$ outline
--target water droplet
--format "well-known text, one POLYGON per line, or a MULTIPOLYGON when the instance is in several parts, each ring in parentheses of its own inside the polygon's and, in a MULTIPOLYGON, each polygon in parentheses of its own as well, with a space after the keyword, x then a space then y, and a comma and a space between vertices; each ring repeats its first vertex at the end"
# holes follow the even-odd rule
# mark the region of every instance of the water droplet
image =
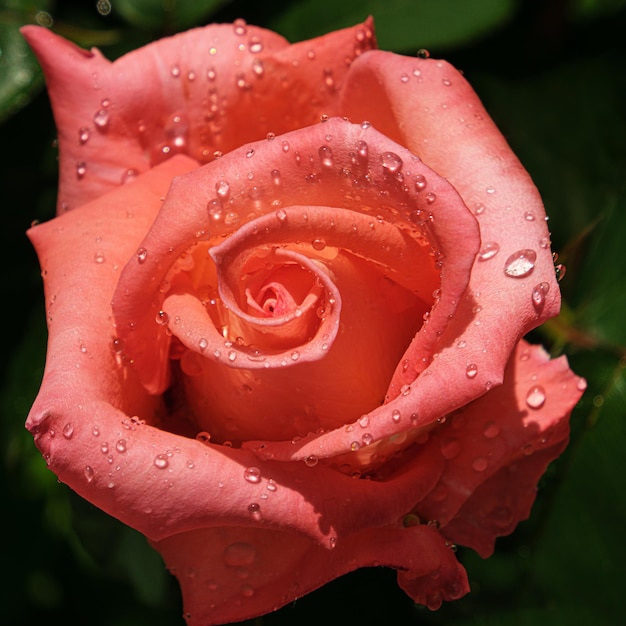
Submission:
POLYGON ((477 365, 472 363, 473 364, 469 364, 466 368, 466 375, 468 378, 473 379, 477 374, 478 370, 477 365))
POLYGON ((261 471, 258 467, 250 466, 245 469, 243 473, 244 479, 249 482, 255 484, 259 483, 261 480, 261 471))
POLYGON ((364 433, 362 437, 362 441, 363 445, 369 445, 373 442, 374 438, 372 434, 368 433, 364 433))
POLYGON ((275 212, 276 219, 277 218, 280 222, 284 222, 287 218, 287 214, 285 210, 281 209, 280 209, 275 212))
POLYGON ((533 304, 535 308, 540 309, 542 308, 545 302, 545 298, 549 291, 550 287, 549 283, 545 282, 541 282, 534 287, 531 295, 533 304))
POLYGON ((169 315, 164 311, 161 310, 157 312, 155 319, 156 323, 160 325, 167 325, 167 324, 169 320, 169 315))
POLYGON ((424 175, 418 174, 415 178, 415 187, 416 191, 420 192, 426 188, 427 182, 426 178, 424 175))
POLYGON ((86 127, 81 127, 78 132, 79 132, 79 142, 80 144, 84 144, 89 140, 90 136, 90 129, 86 127))
POLYGON ((222 180, 215 183, 216 194, 222 199, 227 199, 230 193, 230 187, 227 181, 222 180))
POLYGON ((66 423, 62 431, 63 436, 67 439, 71 439, 73 435, 74 431, 73 423, 69 422, 67 423, 66 423))
POLYGON ((473 461, 472 463, 472 467, 475 471, 480 472, 484 471, 488 466, 488 461, 483 457, 476 457, 473 461))
POLYGON ((478 260, 483 261, 489 260, 495 256, 499 251, 500 247, 498 243, 494 242, 487 242, 479 253, 478 256, 478 260))
POLYGON ((91 483, 94 477, 94 471, 92 467, 88 465, 84 467, 84 475, 88 483, 91 483))
POLYGON ((296 361, 300 358, 300 354, 299 351, 292 351, 290 355, 290 357, 292 361, 296 361))
POLYGON ((304 460, 305 464, 309 467, 314 467, 318 462, 318 457, 314 455, 309 455, 311 456, 307 456, 304 460))
POLYGON ((326 241, 322 238, 314 238, 316 239, 312 240, 311 244, 314 250, 319 251, 320 251, 324 250, 326 246, 326 241))
POLYGON ((490 421, 485 424, 483 431, 483 435, 488 439, 492 439, 498 436, 500 432, 500 428, 494 421, 490 421))
POLYGON ((333 163, 333 157, 331 147, 324 145, 319 148, 318 152, 321 160, 322 165, 326 167, 332 167, 333 163))
POLYGON ((529 211, 526 211, 524 214, 524 219, 527 221, 533 221, 535 220, 535 216, 533 212, 529 211))
POLYGON ((252 36, 249 40, 249 49, 251 53, 256 54, 263 50, 263 44, 261 40, 256 36, 252 36))
POLYGON ((105 130, 108 125, 110 120, 110 116, 109 111, 105 108, 104 108, 97 111, 94 115, 93 121, 96 127, 100 130, 105 130))
POLYGON ((240 588, 241 595, 245 597, 252 597, 255 593, 255 591, 253 587, 249 584, 242 584, 240 588))
POLYGON ((255 154, 255 150, 253 148, 249 148, 246 152, 246 156, 247 158, 251 158, 255 154))
POLYGON ((116 450, 120 453, 125 453, 127 449, 126 439, 119 439, 116 443, 115 448, 116 446, 116 450))
POLYGON ((247 24, 245 20, 241 18, 237 18, 233 23, 233 29, 236 35, 241 36, 245 35, 247 31, 247 24))
POLYGON ((544 405, 546 398, 545 389, 541 386, 537 385, 532 387, 528 392, 526 398, 526 403, 530 408, 535 409, 539 409, 544 405))
POLYGON ((363 428, 366 428, 369 424, 369 417, 368 415, 364 415, 360 417, 358 421, 359 425, 363 428))
POLYGON ((81 161, 80 161, 76 163, 76 172, 77 178, 81 179, 85 176, 87 168, 86 163, 87 162, 81 161))
POLYGON ((443 78, 442 80, 442 84, 445 86, 451 86, 451 80, 447 78, 443 78))
POLYGON ((401 413, 400 411, 396 409, 397 410, 393 410, 391 416, 393 421, 396 423, 400 422, 401 418, 401 413))
POLYGON ((436 194, 430 192, 425 195, 425 199, 427 204, 433 204, 436 200, 436 194))
POLYGON ((148 254, 147 250, 145 248, 141 247, 137 250, 137 259, 138 263, 142 264, 146 261, 148 254))
POLYGON ((211 438, 211 436, 209 432, 205 431, 202 431, 196 434, 196 440, 200 441, 200 442, 205 444, 210 442, 211 438))
POLYGON ((94 254, 94 261, 99 264, 104 263, 105 259, 103 252, 99 251, 94 254))
POLYGON ((528 276, 534 269, 536 258, 536 254, 534 250, 528 249, 521 249, 509 256, 505 263, 504 273, 508 276, 518 278, 522 278, 528 276))
POLYGON ((167 455, 163 454, 157 454, 153 462, 155 466, 159 469, 164 469, 168 467, 169 463, 167 455))
POLYGON ((422 48, 417 51, 416 55, 419 59, 420 58, 426 59, 430 57, 430 52, 426 49, 422 48))
POLYGON ((587 381, 583 378, 579 378, 576 385, 577 390, 581 391, 585 391, 587 388, 587 381))
POLYGON ((261 512, 260 510, 261 508, 259 504, 255 502, 253 502, 248 505, 247 509, 252 518, 258 521, 259 520, 261 519, 261 512))
POLYGON ((448 438, 443 441, 442 442, 440 447, 442 456, 447 460, 454 459, 461 451, 461 445, 458 439, 454 438, 448 438))
POLYGON ((398 155, 393 152, 385 152, 381 154, 381 161, 383 169, 387 172, 391 174, 395 174, 401 170, 403 164, 402 160, 398 155))
POLYGON ((252 544, 245 542, 235 542, 226 547, 223 554, 223 558, 226 565, 233 567, 240 567, 252 564, 256 557, 256 549, 252 544))

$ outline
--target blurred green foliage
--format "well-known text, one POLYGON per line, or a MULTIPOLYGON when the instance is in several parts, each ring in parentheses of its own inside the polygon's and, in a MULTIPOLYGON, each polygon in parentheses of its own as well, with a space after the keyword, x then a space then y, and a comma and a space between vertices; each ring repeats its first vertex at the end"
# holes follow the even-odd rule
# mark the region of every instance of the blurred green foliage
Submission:
POLYGON ((363 570, 340 579, 276 613, 249 623, 271 625, 319 623, 332 617, 334 623, 467 626, 586 625, 612 626, 623 622, 623 564, 626 554, 621 534, 626 526, 626 455, 626 265, 623 238, 626 231, 626 48, 622 42, 626 24, 625 0, 478 0, 471 3, 460 0, 283 0, 110 0, 0 0, 0 134, 3 218, 2 243, 5 297, 0 432, 1 488, 5 527, 3 562, 9 575, 1 587, 0 624, 18 626, 58 620, 68 626, 183 625, 178 586, 142 537, 75 496, 49 472, 22 425, 41 378, 45 346, 44 314, 36 258, 23 234, 32 220, 52 217, 56 187, 55 132, 39 69, 17 31, 26 22, 46 25, 86 47, 98 44, 111 58, 165 34, 211 21, 233 21, 236 17, 276 30, 294 42, 374 16, 381 47, 408 54, 425 47, 462 68, 539 187, 547 207, 554 246, 568 270, 562 284, 564 303, 562 315, 532 334, 531 340, 546 343, 555 355, 566 354, 574 371, 588 379, 589 389, 572 416, 572 444, 543 478, 533 515, 512 536, 499 540, 495 555, 485 562, 467 549, 458 552, 469 573, 474 593, 433 613, 414 605, 396 586, 394 572, 382 569, 363 570))

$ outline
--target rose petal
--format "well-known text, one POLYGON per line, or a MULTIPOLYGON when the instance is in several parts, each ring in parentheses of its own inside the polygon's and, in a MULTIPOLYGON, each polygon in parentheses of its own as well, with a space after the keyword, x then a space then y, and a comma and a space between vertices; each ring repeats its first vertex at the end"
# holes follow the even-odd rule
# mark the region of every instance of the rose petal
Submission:
POLYGON ((215 24, 163 39, 132 52, 111 63, 96 49, 85 51, 44 28, 26 26, 21 31, 39 59, 45 74, 56 121, 61 158, 58 212, 78 207, 176 153, 183 153, 203 162, 213 159, 215 151, 226 152, 247 142, 260 139, 270 132, 277 134, 319 121, 320 113, 337 114, 338 91, 348 68, 345 61, 376 45, 370 22, 292 46, 276 33, 252 26, 215 24))
MULTIPOLYGON (((383 133, 407 147, 453 184, 479 221, 485 261, 476 261, 468 289, 442 341, 444 348, 431 368, 427 393, 431 400, 427 409, 431 415, 442 414, 451 406, 462 406, 474 397, 486 383, 499 384, 509 353, 522 335, 559 312, 560 294, 555 278, 544 211, 539 195, 530 178, 483 107, 474 91, 460 73, 446 62, 432 59, 412 59, 384 52, 375 51, 364 54, 352 65, 342 96, 342 109, 355 123, 366 118, 383 133), (510 278, 504 271, 508 256, 522 250, 532 250, 536 255, 534 270, 526 277, 510 278), (544 282, 548 288, 539 308, 533 302, 533 288, 544 282), (476 374, 472 381, 467 380, 465 370, 470 365, 476 365, 476 374), (450 391, 445 396, 434 391, 443 384, 450 391), (378 94, 376 98, 364 97, 373 90, 378 94)), ((393 395, 414 376, 410 368, 403 372, 399 369, 390 389, 393 395)), ((410 361, 419 361, 421 350, 412 348, 407 355, 410 361)))
POLYGON ((469 271, 478 247, 475 221, 450 186, 407 152, 375 131, 335 119, 276 139, 246 146, 200 169, 185 180, 175 182, 154 225, 141 246, 147 255, 128 264, 123 273, 113 303, 120 336, 134 359, 148 389, 156 393, 163 391, 168 383, 167 362, 153 358, 155 346, 165 351, 170 339, 164 328, 154 323, 165 299, 158 289, 179 256, 200 239, 217 238, 234 232, 238 219, 248 222, 262 215, 274 215, 277 221, 283 220, 283 206, 304 205, 336 207, 328 216, 328 223, 348 218, 351 210, 369 214, 420 234, 425 243, 449 260, 444 266, 441 279, 441 296, 420 336, 422 345, 434 345, 455 309, 467 282, 469 271), (211 208, 221 181, 229 181, 230 199, 227 204, 228 224, 223 212, 207 226, 207 203, 211 208), (409 182, 416 176, 426 177, 440 200, 432 206, 409 182), (399 177, 384 164, 391 154, 405 169, 404 177, 399 177), (434 216, 432 221, 418 227, 410 219, 416 213, 434 216), (239 176, 242 164, 255 172, 252 182, 239 176), (332 146, 332 166, 324 164, 328 154, 319 148, 332 146), (364 157, 355 154, 365 141, 369 148, 364 157), (281 184, 274 183, 278 171, 281 184), (381 190, 385 196, 385 203, 381 205, 381 190))
POLYGON ((446 468, 438 485, 418 507, 419 514, 440 521, 443 534, 456 543, 470 546, 486 557, 492 553, 495 537, 511 533, 519 521, 527 518, 535 496, 537 482, 549 463, 560 455, 567 444, 569 435, 569 415, 584 390, 584 381, 571 372, 564 357, 554 360, 539 346, 530 346, 522 340, 508 363, 503 385, 491 391, 450 417, 444 426, 429 439, 428 446, 438 446, 446 462, 446 468))
POLYGON ((377 565, 394 567, 403 570, 398 576, 400 585, 415 601, 436 608, 445 600, 457 599, 469 591, 466 574, 443 539, 430 527, 419 526, 410 528, 380 529, 360 532, 341 542, 337 542, 332 550, 321 548, 300 537, 265 530, 229 528, 205 529, 175 536, 156 543, 155 547, 162 553, 169 568, 177 574, 181 583, 187 623, 191 626, 225 623, 248 618, 273 611, 341 575, 361 567, 377 565))

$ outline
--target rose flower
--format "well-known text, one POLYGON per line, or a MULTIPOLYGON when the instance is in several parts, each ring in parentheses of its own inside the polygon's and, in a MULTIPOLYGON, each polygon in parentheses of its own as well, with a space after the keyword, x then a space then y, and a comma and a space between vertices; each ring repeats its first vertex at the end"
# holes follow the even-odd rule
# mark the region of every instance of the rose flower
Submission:
POLYGON ((238 22, 232 25, 211 25, 153 43, 110 63, 97 50, 85 51, 40 27, 22 29, 43 66, 58 130, 60 157, 58 217, 29 231, 44 273, 49 341, 43 385, 26 423, 51 470, 81 496, 146 535, 181 585, 189 625, 225 623, 267 613, 355 568, 377 565, 398 568, 398 583, 414 600, 433 609, 468 592, 467 577, 452 548, 459 543, 488 557, 497 536, 507 534, 529 514, 540 475, 568 443, 568 417, 585 386, 562 358, 554 360, 521 337, 558 311, 560 304, 544 211, 538 192, 462 75, 446 62, 376 51, 372 21, 291 46, 277 34, 238 22))

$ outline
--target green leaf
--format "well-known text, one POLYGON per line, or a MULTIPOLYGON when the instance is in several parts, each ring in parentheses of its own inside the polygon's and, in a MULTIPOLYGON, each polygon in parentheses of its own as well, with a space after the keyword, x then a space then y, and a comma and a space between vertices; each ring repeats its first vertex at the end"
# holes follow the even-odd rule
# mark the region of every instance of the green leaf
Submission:
POLYGON ((179 0, 175 2, 163 2, 163 0, 116 0, 112 4, 113 10, 129 23, 140 28, 158 31, 173 32, 187 28, 198 24, 212 12, 223 4, 226 0, 179 0))
POLYGON ((416 2, 409 0, 346 0, 339 2, 332 0, 305 0, 292 4, 269 23, 270 27, 279 32, 293 42, 321 35, 329 31, 354 25, 365 20, 370 14, 374 17, 379 45, 383 49, 414 52, 421 48, 443 48, 455 46, 477 39, 492 30, 502 25, 511 18, 516 4, 514 0, 475 0, 469 4, 466 0, 423 0, 416 2))
POLYGON ((43 77, 38 64, 34 56, 19 31, 20 27, 28 22, 25 13, 9 11, 0 4, 0 123, 13 113, 27 104, 40 89, 43 84, 43 77))

